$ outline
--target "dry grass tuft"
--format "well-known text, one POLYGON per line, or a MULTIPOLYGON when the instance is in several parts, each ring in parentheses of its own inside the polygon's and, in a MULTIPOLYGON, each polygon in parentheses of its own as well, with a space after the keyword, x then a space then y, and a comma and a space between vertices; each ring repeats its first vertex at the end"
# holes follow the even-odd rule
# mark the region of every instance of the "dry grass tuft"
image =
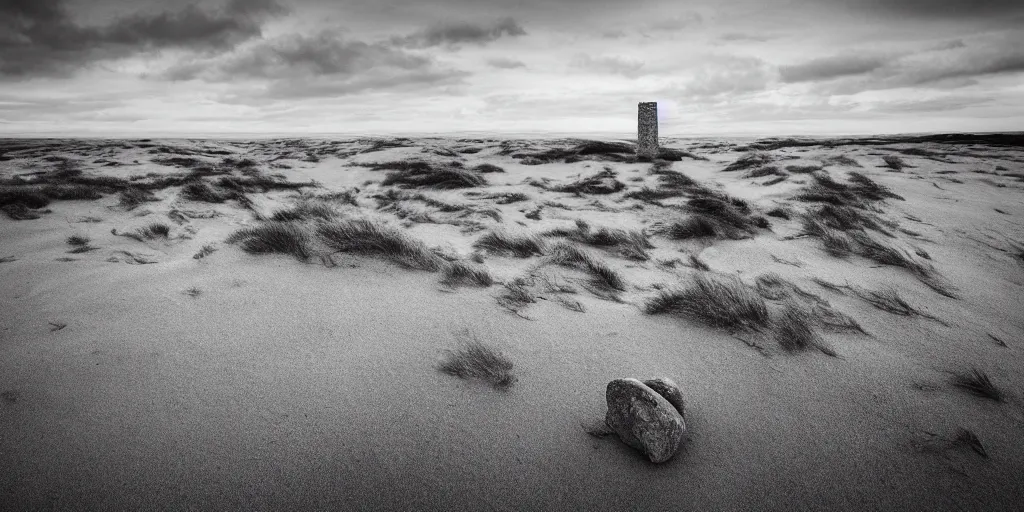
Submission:
POLYGON ((545 246, 543 240, 533 235, 519 235, 501 231, 492 231, 482 236, 473 243, 473 248, 486 251, 493 254, 504 255, 511 255, 516 257, 525 258, 537 254, 543 254, 545 246))
POLYGON ((441 372, 464 379, 479 379, 500 390, 508 390, 518 379, 512 374, 513 364, 507 357, 500 352, 482 343, 474 336, 463 343, 463 347, 453 351, 449 351, 445 360, 437 367, 441 372))
POLYGON ((979 397, 985 398, 999 402, 1004 401, 1004 396, 1001 390, 993 384, 988 375, 985 372, 972 367, 970 370, 954 373, 952 383, 955 386, 979 397))
POLYGON ((367 219, 346 219, 322 223, 317 226, 316 233, 319 239, 334 251, 381 256, 401 265, 414 269, 436 271, 442 268, 444 260, 432 252, 423 242, 414 239, 402 231, 379 222, 367 219))
POLYGON ((453 261, 445 265, 442 271, 442 275, 441 284, 452 287, 464 285, 487 287, 491 286, 494 282, 493 278, 486 268, 469 264, 463 261, 453 261))
POLYGON ((287 222, 267 222, 256 226, 241 229, 231 234, 227 239, 227 243, 239 243, 244 251, 253 254, 280 253, 293 255, 301 261, 307 261, 311 255, 310 243, 311 237, 307 230, 299 224, 287 222))
POLYGON ((577 268, 588 272, 593 278, 591 282, 600 289, 609 289, 619 291, 626 291, 626 283, 619 273, 597 258, 574 245, 564 242, 559 242, 550 250, 550 262, 567 267, 577 268))
POLYGON ((644 310, 647 314, 681 313, 701 321, 713 327, 744 327, 757 329, 769 325, 769 316, 767 306, 761 297, 738 279, 732 276, 724 276, 707 273, 700 273, 693 276, 693 284, 683 290, 663 291, 646 302, 644 310))

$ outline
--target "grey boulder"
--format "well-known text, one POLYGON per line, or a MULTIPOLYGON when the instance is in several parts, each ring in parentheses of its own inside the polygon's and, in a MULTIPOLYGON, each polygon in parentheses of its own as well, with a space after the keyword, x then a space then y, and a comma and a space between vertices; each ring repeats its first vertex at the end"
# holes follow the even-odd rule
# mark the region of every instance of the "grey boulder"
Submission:
MULTIPOLYGON (((678 408, 665 397, 641 381, 631 378, 613 380, 607 385, 606 394, 608 409, 605 421, 607 425, 626 444, 642 452, 654 463, 664 462, 672 458, 681 446, 686 430, 686 426, 680 411, 682 407, 681 393, 674 394, 678 399, 678 408)), ((667 379, 656 379, 651 381, 657 386, 668 388, 671 381, 667 379)), ((678 388, 672 384, 671 388, 678 392, 678 388)))

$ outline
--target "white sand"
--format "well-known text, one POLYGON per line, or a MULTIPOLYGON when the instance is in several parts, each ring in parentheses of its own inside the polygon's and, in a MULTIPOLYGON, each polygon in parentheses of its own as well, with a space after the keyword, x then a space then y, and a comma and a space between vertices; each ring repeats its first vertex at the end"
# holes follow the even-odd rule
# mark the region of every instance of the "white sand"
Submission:
MULTIPOLYGON (((774 229, 742 241, 678 242, 654 236, 658 260, 698 254, 717 272, 737 273, 750 283, 761 272, 775 271, 857 319, 871 335, 822 333, 840 357, 810 352, 790 355, 773 348, 767 358, 726 333, 678 317, 645 315, 639 310, 653 283, 684 283, 691 270, 605 257, 632 285, 621 304, 580 293, 585 314, 542 300, 526 309, 527 321, 498 308, 494 298, 503 288, 442 290, 436 274, 408 270, 370 258, 342 255, 336 268, 301 263, 288 256, 253 256, 222 242, 229 232, 255 222, 236 205, 178 202, 176 187, 156 192, 163 201, 143 204, 144 217, 115 209, 116 195, 93 201, 55 201, 41 220, 0 220, 0 255, 17 259, 0 265, 0 429, 0 509, 13 509, 672 510, 1015 510, 1024 491, 1024 415, 1021 410, 1024 261, 966 236, 1012 252, 1011 240, 1024 241, 1024 182, 970 171, 1003 165, 1011 172, 1024 172, 1022 151, 975 149, 1015 160, 952 156, 949 163, 904 155, 913 168, 895 174, 876 167, 886 148, 784 148, 772 154, 800 156, 777 165, 812 164, 822 156, 846 154, 866 168, 828 167, 834 177, 858 169, 907 199, 884 202, 885 216, 921 234, 922 240, 900 233, 900 241, 925 248, 940 274, 960 290, 961 300, 940 296, 904 271, 856 258, 844 261, 826 255, 814 239, 781 240, 799 231, 799 220, 772 219, 774 229), (656 467, 615 439, 592 439, 579 424, 604 415, 604 387, 610 379, 625 377, 672 377, 684 390, 690 439, 674 460, 656 467), (434 366, 465 328, 513 359, 518 382, 508 393, 439 373, 434 366), (873 288, 893 284, 909 302, 949 323, 885 313, 856 298, 823 290, 808 281, 811 276, 873 288), (223 217, 190 220, 191 238, 143 243, 109 234, 161 219, 174 207, 223 212, 223 217), (977 398, 949 386, 949 370, 983 368, 1008 396, 1003 404, 977 398), (965 450, 921 454, 913 445, 931 433, 947 435, 968 427, 982 440, 990 459, 965 450), (100 250, 69 256, 66 236, 86 233, 100 250), (123 249, 158 261, 144 266, 106 261, 123 249), (219 250, 200 261, 191 257, 206 242, 219 250), (772 255, 804 264, 799 268, 773 262, 772 255), (75 223, 85 215, 103 218, 100 223, 75 223), (196 298, 182 293, 193 285, 203 292, 196 298), (999 335, 1009 346, 999 347, 987 334, 999 335), (49 321, 68 325, 51 333, 49 321)), ((506 174, 486 174, 495 191, 522 190, 532 200, 502 206, 455 191, 426 192, 439 199, 499 208, 509 229, 538 231, 584 218, 594 225, 638 229, 668 218, 660 208, 631 209, 615 195, 578 198, 530 187, 523 180, 545 177, 563 181, 611 166, 631 188, 657 183, 645 165, 598 162, 525 166, 497 153, 497 144, 424 143, 489 148, 464 157, 468 167, 484 161, 505 167, 506 174), (523 214, 543 199, 562 202, 575 209, 544 208, 537 223, 523 214), (619 211, 582 210, 594 198, 619 211)), ((675 162, 673 168, 763 208, 785 201, 799 185, 760 186, 766 179, 719 171, 744 153, 696 151, 712 160, 675 162)), ((302 162, 303 151, 279 171, 293 181, 317 180, 328 189, 352 188, 385 175, 325 154, 318 163, 302 162)), ((477 236, 450 225, 415 224, 408 231, 428 243, 468 255, 477 236)), ((173 171, 140 150, 114 150, 111 157, 130 165, 91 171, 114 176, 173 171)), ((419 146, 358 155, 350 161, 386 161, 414 156, 442 162, 453 158, 420 154, 419 146)), ((223 146, 261 160, 274 149, 237 143, 158 141, 173 146, 223 146)), ((510 279, 530 265, 522 260, 489 256, 486 264, 499 279, 510 279)), ((24 173, 41 161, 18 158, 0 163, 2 177, 24 173)), ((266 207, 290 202, 288 192, 273 192, 257 202, 266 207)), ((371 212, 377 184, 362 188, 359 205, 371 212)), ((173 237, 189 233, 171 222, 173 237)), ((945 153, 949 146, 921 145, 945 153)))

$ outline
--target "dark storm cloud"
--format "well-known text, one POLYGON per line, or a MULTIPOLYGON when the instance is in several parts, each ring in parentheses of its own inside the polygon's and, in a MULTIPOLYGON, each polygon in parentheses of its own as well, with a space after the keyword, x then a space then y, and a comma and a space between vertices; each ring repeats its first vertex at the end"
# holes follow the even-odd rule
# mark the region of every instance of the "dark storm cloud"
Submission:
POLYGON ((887 59, 879 56, 845 55, 840 55, 816 59, 800 64, 789 66, 780 66, 779 71, 781 80, 787 83, 828 80, 841 77, 868 73, 886 65, 887 59))
POLYGON ((452 22, 435 25, 409 36, 392 38, 392 43, 398 46, 413 48, 423 48, 441 46, 457 47, 462 44, 475 44, 482 45, 504 37, 513 37, 526 35, 526 31, 512 18, 503 18, 495 22, 487 25, 467 22, 452 22))
POLYGON ((440 67, 434 59, 428 56, 412 54, 384 43, 371 43, 346 39, 338 31, 327 30, 311 35, 289 35, 262 41, 231 52, 209 58, 182 62, 165 71, 160 77, 173 80, 199 79, 210 82, 241 83, 246 80, 253 80, 261 85, 254 86, 259 90, 251 97, 290 98, 305 98, 347 95, 368 90, 394 90, 414 85, 425 86, 458 84, 468 74, 458 70, 440 67))
POLYGON ((27 78, 37 76, 68 76, 78 69, 99 61, 125 57, 141 52, 168 48, 213 49, 229 48, 240 42, 260 35, 264 16, 283 12, 279 5, 269 0, 232 0, 223 9, 212 11, 198 8, 193 4, 177 11, 151 15, 129 14, 103 26, 86 26, 72 18, 63 0, 5 0, 0 6, 0 77, 27 78))
POLYGON ((1024 2, 1017 0, 846 0, 842 2, 850 1, 854 6, 886 15, 904 16, 910 18, 962 18, 994 17, 1024 13, 1024 2))
POLYGON ((492 67, 500 69, 507 69, 524 68, 526 67, 525 63, 515 59, 505 58, 495 58, 487 60, 487 64, 492 67))

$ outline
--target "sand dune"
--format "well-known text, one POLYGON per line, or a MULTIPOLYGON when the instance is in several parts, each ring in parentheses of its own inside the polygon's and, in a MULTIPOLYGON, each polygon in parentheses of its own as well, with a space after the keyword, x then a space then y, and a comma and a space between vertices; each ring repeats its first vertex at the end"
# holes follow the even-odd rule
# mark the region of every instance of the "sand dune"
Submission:
POLYGON ((630 510, 782 510, 803 509, 1014 510, 1024 489, 1018 474, 1024 466, 1021 339, 1024 332, 1024 152, 1019 134, 993 136, 816 140, 663 139, 660 159, 638 162, 629 141, 479 137, 253 140, 0 140, 0 461, 0 509, 57 509, 630 510), (688 438, 676 458, 657 466, 614 438, 594 439, 581 426, 605 415, 605 384, 616 377, 675 379, 687 400, 688 438), (438 371, 440 363, 471 336, 511 361, 514 383, 501 388, 438 371), (998 391, 956 384, 979 370, 998 391))

